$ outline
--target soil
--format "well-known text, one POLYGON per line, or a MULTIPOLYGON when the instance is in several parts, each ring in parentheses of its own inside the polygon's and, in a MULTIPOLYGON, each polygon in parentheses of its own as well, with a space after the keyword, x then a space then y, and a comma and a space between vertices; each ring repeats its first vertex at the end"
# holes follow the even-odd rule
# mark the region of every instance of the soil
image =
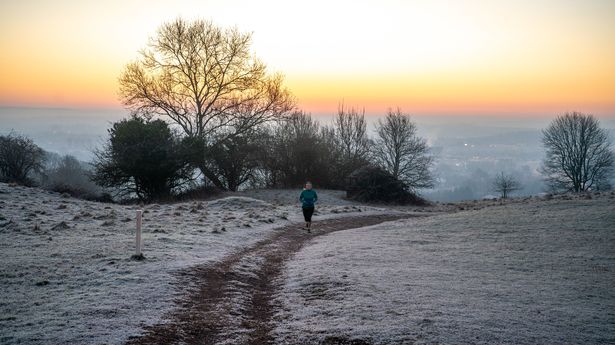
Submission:
POLYGON ((272 299, 279 287, 279 277, 286 261, 313 237, 337 231, 373 225, 388 221, 411 217, 411 214, 388 214, 348 217, 318 221, 314 221, 311 233, 304 230, 300 224, 293 224, 280 228, 270 237, 232 255, 213 265, 196 266, 178 273, 178 283, 185 292, 176 302, 176 308, 165 317, 161 323, 145 327, 143 335, 129 339, 128 344, 219 344, 231 340, 235 344, 272 344, 274 340, 272 334, 273 325, 271 321, 276 309, 272 299))

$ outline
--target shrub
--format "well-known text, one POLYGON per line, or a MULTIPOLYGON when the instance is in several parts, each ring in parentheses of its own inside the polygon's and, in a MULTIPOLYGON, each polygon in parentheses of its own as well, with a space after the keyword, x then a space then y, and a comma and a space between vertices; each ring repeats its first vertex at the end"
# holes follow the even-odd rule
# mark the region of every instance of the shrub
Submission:
POLYGON ((193 170, 187 162, 187 155, 181 142, 173 133, 166 122, 159 120, 147 120, 136 117, 115 122, 109 131, 110 137, 107 146, 96 153, 93 179, 100 185, 114 191, 116 196, 123 198, 130 198, 135 196, 142 201, 148 201, 161 198, 169 198, 173 190, 179 187, 190 179, 193 170))
POLYGON ((212 185, 201 185, 199 186, 195 186, 182 191, 173 197, 173 201, 177 201, 204 200, 212 198, 221 194, 222 190, 212 185))
POLYGON ((33 185, 34 183, 31 175, 42 170, 44 158, 44 151, 30 139, 24 136, 11 133, 5 136, 0 136, 0 179, 5 182, 10 182, 25 185, 33 185))
POLYGON ((102 194, 101 188, 94 183, 90 177, 90 172, 84 164, 71 155, 67 155, 55 159, 51 158, 47 159, 52 162, 43 174, 42 186, 46 189, 61 193, 67 193, 74 197, 90 200, 98 200, 102 194))
POLYGON ((412 192, 407 185, 382 168, 373 166, 368 166, 357 170, 350 175, 347 188, 347 197, 354 200, 365 202, 378 202, 402 204, 424 205, 428 202, 412 192))
POLYGON ((322 126, 308 114, 301 112, 297 112, 277 125, 270 134, 268 144, 264 147, 261 159, 268 179, 265 185, 279 187, 291 187, 302 185, 307 179, 321 187, 328 188, 336 188, 337 178, 340 174, 337 170, 339 159, 335 143, 335 132, 330 128, 322 126))

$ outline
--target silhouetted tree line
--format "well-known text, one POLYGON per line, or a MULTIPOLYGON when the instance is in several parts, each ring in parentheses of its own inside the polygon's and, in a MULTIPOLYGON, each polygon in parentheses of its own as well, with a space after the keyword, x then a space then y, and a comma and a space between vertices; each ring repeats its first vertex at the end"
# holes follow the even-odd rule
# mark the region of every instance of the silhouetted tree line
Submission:
POLYGON ((92 200, 111 201, 110 197, 104 194, 101 188, 91 178, 92 167, 87 163, 81 162, 71 155, 62 156, 45 151, 37 145, 28 137, 12 132, 6 135, 0 135, 0 181, 27 186, 39 186, 48 190, 69 194, 73 196, 92 200))
MULTIPOLYGON (((322 125, 303 112, 295 112, 280 120, 259 125, 239 135, 229 136, 208 147, 205 155, 201 143, 194 143, 194 139, 172 130, 172 126, 163 120, 134 117, 115 123, 109 131, 109 141, 96 154, 96 158, 92 164, 80 162, 71 156, 59 156, 44 151, 29 138, 13 133, 0 136, 0 181, 28 185, 39 185, 47 189, 93 200, 111 200, 103 195, 102 187, 119 197, 150 200, 170 197, 179 193, 194 195, 191 191, 210 192, 215 185, 200 173, 199 166, 205 165, 218 176, 218 181, 228 190, 255 187, 298 187, 308 178, 324 188, 346 188, 354 198, 367 201, 419 202, 413 192, 433 180, 429 173, 419 184, 414 184, 416 173, 410 175, 413 179, 405 179, 403 174, 395 175, 395 166, 410 166, 407 162, 429 162, 431 158, 423 141, 416 136, 406 140, 393 140, 394 135, 379 135, 394 124, 413 126, 412 122, 398 118, 408 116, 393 110, 377 124, 375 139, 368 138, 363 113, 341 107, 332 126, 322 125), (407 154, 405 146, 422 148, 419 153, 407 154), (389 164, 391 157, 401 157, 399 164, 389 164)), ((612 176, 615 156, 610 148, 610 139, 593 116, 577 113, 558 116, 543 133, 546 152, 545 165, 542 169, 552 191, 576 191, 612 189, 608 179, 612 176)), ((504 198, 521 187, 515 178, 502 172, 496 179, 493 186, 504 198)), ((411 128, 388 130, 393 133, 404 131, 414 133, 411 128)), ((417 171, 430 171, 420 165, 417 171)))
MULTIPOLYGON (((369 139, 364 114, 353 109, 347 110, 341 105, 332 126, 322 125, 308 114, 298 111, 278 120, 256 125, 238 135, 221 134, 224 138, 212 138, 209 144, 204 144, 192 137, 173 132, 170 125, 163 120, 136 116, 115 123, 109 131, 109 142, 96 153, 93 179, 100 185, 114 191, 117 197, 135 196, 142 200, 164 198, 199 184, 215 186, 220 189, 235 191, 241 188, 258 187, 278 188, 299 186, 308 179, 322 188, 343 189, 348 187, 350 175, 358 169, 370 166, 378 166, 379 157, 384 151, 397 158, 404 167, 405 174, 398 173, 383 164, 380 170, 399 182, 399 187, 409 192, 430 184, 432 180, 427 164, 431 163, 427 147, 422 139, 417 138, 413 128, 409 133, 407 147, 399 143, 389 143, 390 139, 378 137, 376 141, 369 139), (406 180, 407 173, 415 171, 409 164, 413 164, 418 173, 412 174, 412 180, 406 180), (406 148, 398 152, 389 152, 389 148, 406 148), (203 174, 201 168, 207 169, 208 175, 203 174), (423 179, 417 178, 423 172, 423 179)), ((379 128, 397 120, 401 126, 414 126, 407 116, 398 111, 391 111, 379 128)), ((231 126, 225 131, 236 131, 231 126)))

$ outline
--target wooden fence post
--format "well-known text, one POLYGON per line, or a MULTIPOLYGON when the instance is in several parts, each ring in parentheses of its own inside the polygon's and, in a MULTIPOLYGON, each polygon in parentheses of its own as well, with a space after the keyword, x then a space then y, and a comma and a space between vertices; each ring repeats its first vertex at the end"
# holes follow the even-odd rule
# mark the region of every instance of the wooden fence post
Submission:
POLYGON ((137 210, 136 213, 136 249, 135 258, 143 258, 142 251, 142 241, 141 237, 142 219, 142 215, 143 211, 141 210, 137 210))

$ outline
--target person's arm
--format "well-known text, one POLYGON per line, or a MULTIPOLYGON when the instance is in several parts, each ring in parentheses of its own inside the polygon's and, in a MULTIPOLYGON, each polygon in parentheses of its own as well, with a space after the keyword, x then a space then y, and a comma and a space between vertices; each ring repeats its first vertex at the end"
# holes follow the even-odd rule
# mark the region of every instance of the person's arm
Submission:
POLYGON ((300 202, 303 202, 304 198, 304 192, 303 190, 300 194, 299 198, 300 202))
POLYGON ((318 196, 315 190, 314 192, 314 202, 315 204, 318 199, 318 196))

